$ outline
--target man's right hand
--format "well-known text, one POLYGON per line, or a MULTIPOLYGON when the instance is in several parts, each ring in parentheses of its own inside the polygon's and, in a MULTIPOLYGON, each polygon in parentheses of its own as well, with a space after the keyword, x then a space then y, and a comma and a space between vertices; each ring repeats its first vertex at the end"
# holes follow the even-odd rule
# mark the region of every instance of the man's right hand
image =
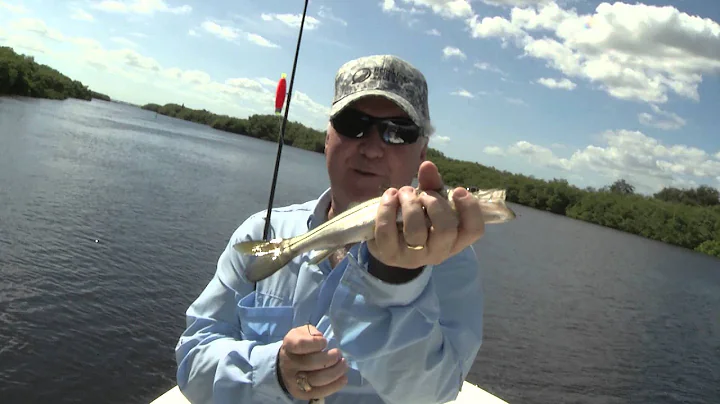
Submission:
POLYGON ((289 331, 283 340, 278 359, 280 376, 288 392, 296 399, 305 400, 324 398, 338 391, 346 385, 348 365, 338 349, 323 351, 327 346, 327 341, 321 333, 311 325, 303 325, 289 331), (298 378, 304 378, 311 387, 309 391, 303 391, 298 384, 298 378))

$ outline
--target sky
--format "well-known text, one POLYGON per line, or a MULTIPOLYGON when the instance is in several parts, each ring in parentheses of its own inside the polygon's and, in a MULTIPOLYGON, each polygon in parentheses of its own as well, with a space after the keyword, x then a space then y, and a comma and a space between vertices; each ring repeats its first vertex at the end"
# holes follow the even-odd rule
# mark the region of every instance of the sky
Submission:
MULTIPOLYGON (((436 130, 429 145, 451 157, 545 179, 562 178, 579 187, 601 187, 623 177, 642 193, 654 193, 666 186, 687 187, 706 185, 720 188, 720 15, 720 0, 644 0, 632 3, 585 0, 309 0, 288 118, 323 131, 326 126, 336 70, 346 61, 372 54, 395 54, 422 70, 429 85, 431 117, 436 130)), ((239 117, 274 113, 274 90, 281 73, 287 73, 289 85, 304 0, 0 0, 0 45, 12 47, 115 99, 137 104, 173 102, 239 117)))

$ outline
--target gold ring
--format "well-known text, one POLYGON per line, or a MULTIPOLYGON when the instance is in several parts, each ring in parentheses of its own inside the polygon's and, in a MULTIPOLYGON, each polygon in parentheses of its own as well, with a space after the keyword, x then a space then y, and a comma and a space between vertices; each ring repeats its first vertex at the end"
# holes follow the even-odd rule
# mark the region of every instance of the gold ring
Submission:
POLYGON ((422 250, 426 247, 423 245, 412 245, 406 244, 407 248, 413 250, 420 251, 418 250, 422 250))
POLYGON ((307 379, 307 375, 304 373, 298 373, 296 377, 296 383, 299 389, 304 392, 308 392, 312 390, 312 386, 309 383, 307 379))

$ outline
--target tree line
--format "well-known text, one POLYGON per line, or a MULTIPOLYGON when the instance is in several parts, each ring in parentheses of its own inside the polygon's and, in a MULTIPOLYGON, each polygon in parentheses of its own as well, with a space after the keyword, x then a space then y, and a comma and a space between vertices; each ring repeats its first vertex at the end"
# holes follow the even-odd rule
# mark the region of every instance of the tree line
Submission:
POLYGON ((92 90, 79 81, 71 79, 55 69, 43 64, 36 62, 32 56, 28 56, 16 53, 11 47, 0 46, 0 95, 12 95, 61 100, 72 98, 89 101, 94 98, 110 101, 110 97, 92 90))
MULTIPOLYGON (((720 257, 720 191, 708 186, 685 189, 667 187, 651 196, 637 194, 634 187, 622 178, 600 189, 582 188, 571 185, 564 179, 543 180, 533 177, 501 170, 475 163, 449 158, 439 151, 431 148, 427 157, 434 162, 443 174, 444 181, 450 186, 499 187, 507 189, 508 201, 631 233, 720 257)), ((69 98, 88 100, 95 98, 110 101, 110 97, 93 91, 79 81, 73 80, 47 65, 37 63, 33 57, 19 54, 9 47, 0 46, 0 95, 15 95, 62 100, 69 98)), ((161 114, 210 126, 219 130, 277 142, 281 123, 280 117, 273 115, 253 115, 243 119, 185 107, 174 103, 162 105, 148 104, 141 108, 161 114)), ((324 152, 324 133, 296 122, 287 122, 284 144, 320 153, 324 152)))
MULTIPOLYGON (((704 186, 692 189, 665 188, 651 196, 637 194, 634 187, 622 178, 600 189, 582 188, 571 185, 564 179, 545 180, 501 170, 475 163, 449 158, 438 150, 430 148, 427 157, 436 164, 442 173, 445 183, 450 186, 472 186, 482 188, 498 187, 507 189, 507 198, 511 202, 600 225, 720 257, 720 192, 712 187, 704 186)), ((206 110, 191 109, 177 104, 171 103, 166 105, 148 104, 142 108, 156 113, 207 125, 216 129, 266 140, 277 142, 282 118, 274 115, 252 115, 245 119, 215 114, 206 110)), ((283 144, 323 153, 325 133, 305 126, 299 123, 288 121, 283 144)))

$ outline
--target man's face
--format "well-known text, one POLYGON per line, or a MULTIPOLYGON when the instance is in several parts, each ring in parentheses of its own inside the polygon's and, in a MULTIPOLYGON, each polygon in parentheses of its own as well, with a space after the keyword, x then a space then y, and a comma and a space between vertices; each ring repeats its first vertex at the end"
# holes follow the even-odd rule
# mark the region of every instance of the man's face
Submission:
MULTIPOLYGON (((417 173, 420 165, 425 159, 427 147, 426 139, 421 138, 415 143, 407 145, 389 145, 383 142, 374 126, 368 134, 360 139, 347 138, 341 135, 330 125, 326 136, 325 151, 328 170, 336 211, 345 210, 350 202, 361 202, 381 195, 383 191, 389 187, 398 188, 410 184, 417 173)), ((353 103, 352 107, 371 116, 384 118, 389 117, 407 117, 406 113, 393 102, 381 97, 365 97, 353 103)))

